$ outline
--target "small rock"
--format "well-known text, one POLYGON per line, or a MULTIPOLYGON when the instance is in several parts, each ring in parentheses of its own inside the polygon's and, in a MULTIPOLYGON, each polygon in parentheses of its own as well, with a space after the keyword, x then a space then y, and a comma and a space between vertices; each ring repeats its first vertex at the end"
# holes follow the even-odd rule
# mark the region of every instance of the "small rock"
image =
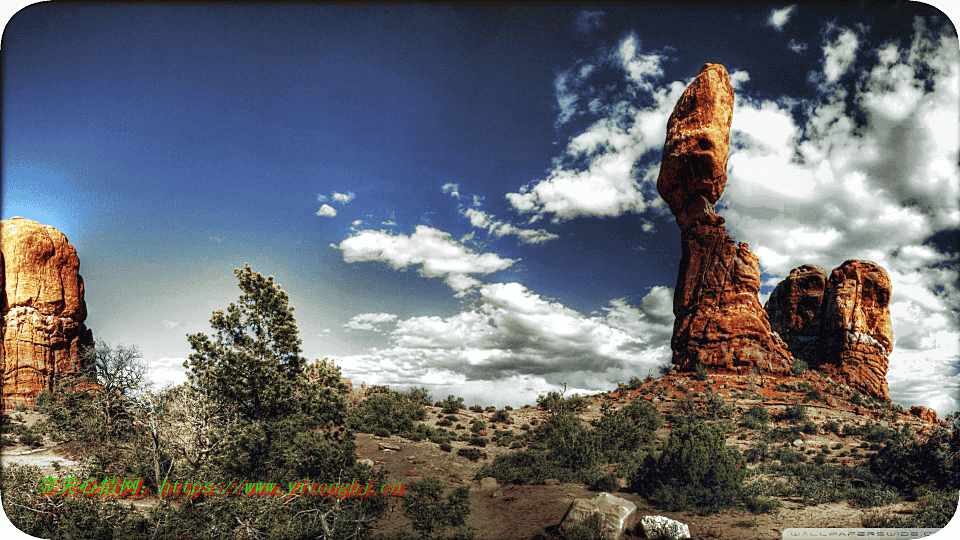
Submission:
POLYGON ((501 490, 496 490, 495 492, 491 493, 490 497, 493 498, 503 497, 502 496, 503 494, 501 490))
POLYGON ((369 459, 360 459, 362 460, 358 460, 358 463, 364 464, 373 467, 375 464, 373 460, 369 459))
POLYGON ((561 482, 557 479, 553 478, 549 478, 544 481, 545 485, 559 485, 560 483, 561 482))
POLYGON ((689 527, 685 524, 662 516, 645 516, 637 526, 645 538, 660 538, 672 540, 690 539, 689 527))
POLYGON ((804 443, 805 442, 801 439, 795 439, 792 444, 796 447, 802 447, 804 443))
POLYGON ((389 451, 394 451, 398 452, 402 451, 402 450, 400 446, 383 443, 378 444, 380 450, 389 451))
POLYGON ((481 488, 486 489, 491 488, 495 488, 499 485, 496 479, 492 477, 485 477, 480 480, 480 484, 481 488))

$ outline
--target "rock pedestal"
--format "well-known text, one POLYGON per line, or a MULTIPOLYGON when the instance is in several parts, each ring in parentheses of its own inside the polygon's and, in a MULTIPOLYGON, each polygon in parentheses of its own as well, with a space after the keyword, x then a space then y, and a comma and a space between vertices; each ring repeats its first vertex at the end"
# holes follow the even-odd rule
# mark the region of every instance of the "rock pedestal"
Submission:
POLYGON ((80 370, 80 350, 94 345, 92 334, 83 324, 87 316, 82 278, 79 274, 79 261, 74 248, 63 234, 55 229, 24 218, 17 217, 0 222, 0 307, 3 319, 0 328, 0 379, 2 383, 2 402, 4 409, 14 408, 20 403, 32 407, 37 394, 44 388, 52 389, 60 376, 80 370))
POLYGON ((726 69, 721 65, 708 63, 684 92, 670 116, 657 188, 661 196, 668 204, 682 232, 683 252, 674 300, 675 326, 672 340, 673 362, 683 370, 693 370, 698 363, 710 368, 733 370, 750 366, 766 372, 789 372, 793 360, 784 343, 771 330, 767 315, 758 299, 761 275, 757 258, 744 242, 737 245, 726 232, 723 218, 715 214, 715 204, 721 196, 726 183, 726 169, 734 96, 726 69))

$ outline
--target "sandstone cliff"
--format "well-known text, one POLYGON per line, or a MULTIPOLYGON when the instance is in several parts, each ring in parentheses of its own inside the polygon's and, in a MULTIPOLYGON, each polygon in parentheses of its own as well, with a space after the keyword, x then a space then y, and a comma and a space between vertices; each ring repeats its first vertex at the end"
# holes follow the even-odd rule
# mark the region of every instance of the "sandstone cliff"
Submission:
POLYGON ((0 307, 3 317, 0 329, 0 377, 2 381, 2 403, 6 410, 20 403, 32 406, 37 393, 44 388, 52 388, 59 376, 79 370, 80 349, 94 345, 92 334, 83 324, 87 316, 82 278, 79 274, 79 261, 74 248, 63 234, 54 228, 20 217, 0 222, 0 307))
POLYGON ((726 185, 726 169, 734 96, 726 69, 721 65, 708 63, 684 92, 669 119, 663 158, 657 184, 660 195, 668 204, 680 227, 683 252, 674 300, 675 326, 672 340, 673 362, 683 370, 691 370, 699 363, 711 369, 742 370, 752 367, 769 372, 789 372, 793 360, 784 343, 771 329, 766 313, 758 299, 761 275, 757 258, 744 242, 737 245, 726 232, 723 218, 715 214, 715 205, 726 185))

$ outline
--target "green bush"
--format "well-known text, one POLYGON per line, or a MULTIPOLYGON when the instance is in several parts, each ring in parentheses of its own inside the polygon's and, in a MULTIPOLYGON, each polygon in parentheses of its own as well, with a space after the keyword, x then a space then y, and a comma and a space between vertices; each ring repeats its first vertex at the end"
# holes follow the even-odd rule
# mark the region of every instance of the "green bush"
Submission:
POLYGON ((695 366, 695 373, 694 378, 699 381, 705 381, 709 378, 709 373, 705 367, 701 364, 697 363, 695 366))
POLYGON ((957 453, 958 449, 945 431, 941 431, 922 442, 917 442, 903 434, 898 434, 890 439, 880 450, 870 458, 870 470, 886 484, 902 490, 913 490, 924 485, 935 486, 940 489, 960 489, 960 457, 957 453))
POLYGON ((496 478, 500 483, 521 484, 543 484, 547 478, 556 478, 562 481, 569 481, 573 476, 569 469, 562 468, 548 458, 544 452, 536 450, 526 450, 497 456, 492 462, 483 466, 477 474, 477 479, 489 476, 496 478))
POLYGON ((474 419, 471 425, 471 430, 473 433, 477 433, 482 430, 485 430, 487 427, 486 423, 479 419, 474 419))
POLYGON ((412 525, 413 529, 424 537, 430 537, 442 527, 463 527, 470 512, 469 489, 463 486, 457 488, 444 497, 441 480, 435 477, 428 477, 421 481, 408 485, 403 498, 403 508, 412 525))
POLYGON ((778 420, 785 420, 795 424, 799 424, 808 420, 806 413, 808 407, 796 401, 786 407, 784 411, 778 415, 778 420))
POLYGON ((350 428, 358 432, 380 434, 377 430, 385 430, 388 435, 393 434, 408 435, 414 428, 415 422, 423 420, 426 416, 426 410, 423 405, 424 399, 420 391, 413 387, 407 394, 392 391, 385 387, 385 391, 372 394, 355 406, 350 408, 347 414, 347 421, 350 428))
POLYGON ((796 376, 800 376, 804 373, 809 369, 807 362, 796 357, 791 367, 792 374, 796 376))
POLYGON ((511 423, 511 419, 508 410, 497 410, 493 415, 492 420, 493 422, 502 423, 511 423))
POLYGON ((449 395, 445 401, 441 402, 442 413, 447 414, 454 414, 458 413, 461 408, 463 408, 463 403, 464 399, 461 397, 457 397, 453 395, 449 395))
POLYGON ((550 458, 559 465, 570 469, 575 472, 594 467, 600 459, 600 441, 595 432, 587 428, 576 417, 569 413, 563 413, 550 418, 542 429, 543 440, 550 452, 550 458))
POLYGON ((566 540, 605 540, 606 536, 604 533, 602 520, 600 514, 595 513, 589 515, 583 520, 566 527, 565 536, 566 540))
POLYGON ((725 445, 724 430, 715 425, 703 423, 682 423, 674 428, 665 444, 662 452, 658 458, 648 456, 631 479, 631 485, 634 490, 672 512, 695 507, 703 515, 718 511, 739 501, 746 470, 746 463, 740 451, 734 447, 725 445))
POLYGON ((459 456, 464 457, 473 461, 478 461, 483 455, 481 451, 475 448, 460 448, 457 453, 459 456))
POLYGON ((640 400, 635 400, 628 405, 615 412, 606 404, 601 407, 601 418, 592 422, 595 429, 594 435, 599 441, 602 458, 608 462, 618 462, 622 460, 628 455, 637 451, 641 446, 649 444, 654 440, 655 431, 663 425, 663 420, 658 410, 648 402, 640 400))
POLYGON ((763 406, 755 405, 746 411, 740 418, 740 425, 749 429, 761 429, 767 426, 770 418, 768 411, 763 406))

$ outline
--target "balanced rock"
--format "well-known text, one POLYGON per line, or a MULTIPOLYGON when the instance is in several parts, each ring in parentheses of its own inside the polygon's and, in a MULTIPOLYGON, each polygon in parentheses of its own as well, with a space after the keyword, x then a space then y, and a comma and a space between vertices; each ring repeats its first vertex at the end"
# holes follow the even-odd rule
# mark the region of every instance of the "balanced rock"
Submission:
POLYGON ((21 217, 0 221, 0 282, 2 317, 0 328, 0 368, 2 372, 2 403, 6 410, 22 403, 32 407, 36 396, 42 389, 52 389, 61 376, 79 371, 81 350, 94 345, 92 334, 83 324, 87 315, 82 278, 79 273, 79 261, 75 249, 60 231, 21 217))
POLYGON ((720 64, 707 63, 681 96, 668 121, 667 133, 657 187, 659 192, 676 218, 681 230, 685 230, 700 220, 723 222, 714 214, 714 206, 725 188, 730 132, 734 102, 734 94, 726 69, 720 64))
POLYGON ((733 370, 748 366, 771 372, 788 372, 793 361, 783 342, 771 329, 767 316, 758 298, 761 275, 757 258, 745 242, 736 245, 723 226, 724 220, 715 214, 714 205, 722 194, 726 183, 726 169, 734 96, 726 69, 721 65, 707 63, 682 95, 669 119, 662 163, 657 185, 660 195, 668 204, 680 227, 683 252, 674 301, 675 324, 672 340, 673 362, 685 370, 692 370, 697 363, 710 367, 733 370))
POLYGON ((889 305, 892 288, 889 277, 883 268, 870 261, 848 260, 831 272, 829 278, 823 269, 814 265, 805 265, 792 270, 789 276, 775 288, 766 305, 773 329, 781 336, 794 356, 856 390, 874 397, 889 400, 886 377, 893 340, 889 305))

